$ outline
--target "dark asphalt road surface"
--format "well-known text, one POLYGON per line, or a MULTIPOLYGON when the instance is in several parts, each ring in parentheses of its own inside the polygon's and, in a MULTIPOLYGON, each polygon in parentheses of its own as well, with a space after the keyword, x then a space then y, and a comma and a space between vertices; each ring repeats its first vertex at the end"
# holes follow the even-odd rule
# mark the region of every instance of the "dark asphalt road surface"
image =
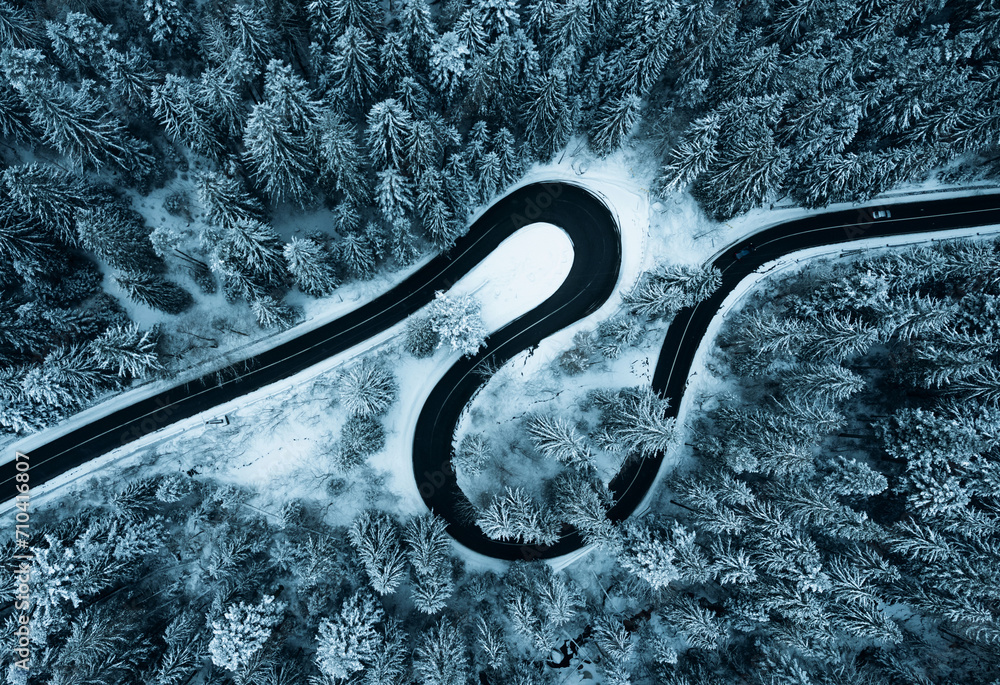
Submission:
MULTIPOLYGON (((192 382, 177 386, 67 433, 30 453, 32 487, 142 436, 290 376, 378 334, 430 302, 437 290, 446 290, 521 226, 540 221, 558 225, 568 233, 574 245, 574 261, 566 281, 547 301, 490 336, 483 351, 456 363, 433 389, 419 415, 413 447, 413 474, 425 504, 448 521, 450 533, 464 546, 488 556, 504 559, 552 558, 578 549, 583 541, 568 527, 559 543, 545 548, 490 540, 472 523, 469 503, 458 487, 450 463, 452 434, 462 411, 493 368, 557 331, 598 309, 613 292, 619 271, 622 244, 614 216, 599 198, 577 186, 559 182, 525 186, 497 201, 446 254, 438 256, 399 285, 347 315, 252 358, 192 382)), ((678 313, 668 329, 651 385, 671 402, 671 414, 678 408, 694 355, 718 307, 739 281, 763 264, 796 250, 868 238, 1000 224, 1000 194, 891 205, 892 219, 871 220, 876 206, 820 214, 764 228, 713 260, 723 273, 722 288, 708 300, 678 313), (733 256, 752 245, 754 249, 740 259, 733 256)), ((610 483, 616 502, 608 516, 622 521, 637 508, 657 475, 661 457, 631 462, 610 483)), ((0 466, 0 486, 13 494, 14 463, 0 466)))

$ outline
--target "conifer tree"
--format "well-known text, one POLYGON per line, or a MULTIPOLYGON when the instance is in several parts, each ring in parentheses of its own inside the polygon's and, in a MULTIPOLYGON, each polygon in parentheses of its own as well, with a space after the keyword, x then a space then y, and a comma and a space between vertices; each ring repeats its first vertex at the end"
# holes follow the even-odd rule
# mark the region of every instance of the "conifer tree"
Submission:
POLYGON ((405 572, 405 557, 400 542, 399 532, 396 523, 382 512, 368 511, 359 515, 354 521, 349 532, 351 543, 358 552, 373 588, 381 595, 394 593, 402 580, 405 572))
POLYGON ((136 323, 128 326, 110 327, 88 344, 88 350, 102 369, 117 373, 120 378, 142 378, 162 369, 156 349, 156 337, 151 331, 141 331, 136 323))
POLYGON ((250 303, 252 311, 259 325, 264 328, 286 329, 291 327, 298 317, 298 313, 293 308, 269 295, 263 294, 252 299, 250 303))
POLYGON ((321 623, 317 640, 316 662, 321 672, 332 679, 344 679, 363 669, 366 663, 374 658, 379 648, 380 636, 376 628, 385 618, 384 611, 374 598, 365 592, 358 592, 344 599, 336 616, 321 623))
POLYGON ((371 159, 376 168, 403 170, 407 161, 406 150, 406 142, 412 133, 413 117, 394 98, 375 104, 367 115, 367 140, 371 159))
POLYGON ((125 293, 132 300, 139 304, 171 314, 178 314, 190 307, 193 301, 191 295, 179 285, 157 274, 126 271, 113 276, 113 280, 125 293))
POLYGON ((428 630, 416 650, 413 666, 415 673, 423 684, 430 685, 461 685, 467 681, 469 668, 466 644, 461 631, 447 619, 443 619, 428 630))
POLYGON ((396 399, 398 392, 398 385, 392 373, 384 363, 365 357, 361 362, 340 373, 338 377, 337 392, 341 403, 352 415, 377 416, 385 414, 396 399))
POLYGON ((95 253, 115 268, 140 271, 156 268, 160 262, 153 251, 149 238, 150 229, 145 226, 141 215, 119 203, 114 202, 78 211, 76 215, 76 226, 81 245, 95 253))
POLYGON ((210 223, 223 228, 228 228, 253 222, 262 222, 265 218, 265 213, 261 204, 250 195, 238 179, 224 176, 207 171, 198 178, 198 197, 210 223))
POLYGON ((213 638, 208 646, 214 664, 236 672, 249 662, 252 657, 264 647, 275 627, 281 622, 285 607, 284 603, 274 601, 274 597, 266 596, 259 603, 251 604, 240 602, 229 607, 222 618, 212 623, 213 638))
POLYGON ((620 98, 608 102, 601 106, 596 113, 594 124, 591 130, 591 141, 596 150, 606 155, 612 153, 623 146, 639 119, 640 99, 634 95, 626 95, 620 98))
POLYGON ((283 250, 287 268, 301 290, 306 293, 318 297, 330 294, 339 284, 339 279, 332 258, 322 246, 314 240, 293 238, 290 242, 286 244, 283 250))
POLYGON ((552 68, 544 74, 537 76, 530 85, 522 119, 528 141, 542 159, 546 159, 552 156, 554 152, 566 144, 572 132, 574 121, 574 113, 568 90, 567 73, 559 68, 552 68))
POLYGON ((315 163, 305 139, 287 124, 275 106, 269 103, 255 105, 248 120, 243 140, 246 150, 245 155, 252 168, 256 181, 273 198, 278 201, 290 200, 301 204, 309 199, 311 192, 309 181, 315 169, 315 163))
POLYGON ((366 279, 371 278, 374 273, 376 259, 373 247, 368 239, 364 235, 356 233, 349 233, 343 237, 338 249, 339 258, 350 274, 357 278, 366 279))
POLYGON ((350 27, 338 38, 329 59, 330 80, 332 92, 354 106, 365 108, 373 95, 377 68, 374 43, 358 28, 350 27))

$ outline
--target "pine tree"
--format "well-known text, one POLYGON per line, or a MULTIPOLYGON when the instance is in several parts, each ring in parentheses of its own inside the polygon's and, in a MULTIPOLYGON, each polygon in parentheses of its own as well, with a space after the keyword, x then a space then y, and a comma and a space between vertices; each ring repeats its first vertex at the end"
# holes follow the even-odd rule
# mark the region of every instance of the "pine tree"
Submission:
POLYGON ((332 84, 332 92, 356 107, 366 108, 373 94, 377 68, 374 43, 363 35, 360 29, 351 27, 347 29, 336 41, 332 54, 329 58, 330 80, 332 84))
POLYGON ((426 685, 464 685, 467 681, 469 673, 469 665, 465 642, 461 631, 447 619, 443 619, 427 631, 416 650, 413 665, 414 671, 420 681, 426 685))
POLYGON ((407 554, 413 567, 417 583, 414 592, 414 601, 418 610, 427 614, 432 614, 441 610, 454 590, 450 560, 448 556, 449 539, 445 529, 445 521, 432 514, 412 518, 407 522, 403 535, 407 548, 407 554))
POLYGON ((481 318, 481 305, 471 294, 453 298, 438 291, 434 300, 428 307, 427 314, 432 323, 432 327, 440 339, 439 346, 446 344, 454 351, 458 351, 465 355, 473 355, 485 344, 486 330, 481 318))
POLYGON ((320 118, 321 105, 313 97, 307 81, 293 71, 292 67, 277 60, 272 60, 268 63, 265 73, 265 85, 264 92, 267 103, 273 107, 274 111, 294 133, 307 134, 320 118))
POLYGON ((357 278, 368 279, 374 275, 375 265, 375 251, 367 237, 361 234, 349 233, 343 237, 338 249, 339 258, 350 274, 357 278))
POLYGON ((464 74, 466 70, 469 51, 454 31, 445 32, 431 47, 430 54, 431 80, 434 86, 449 102, 454 101, 462 85, 464 74))
POLYGON ((113 276, 112 280, 121 288, 130 299, 139 304, 171 314, 179 314, 189 308, 193 302, 191 295, 183 288, 157 274, 131 271, 126 271, 113 276))
POLYGON ((241 87, 224 66, 213 69, 207 69, 202 73, 198 82, 198 98, 219 129, 233 138, 238 138, 242 132, 245 125, 246 111, 243 104, 241 87))
POLYGON ((866 384, 864 379, 854 372, 838 364, 806 364, 794 368, 782 374, 781 380, 786 391, 791 395, 821 404, 831 401, 836 402, 844 401, 864 389, 866 384))
POLYGON ((385 221, 390 225, 407 221, 410 211, 413 207, 413 191, 412 182, 395 169, 391 168, 377 173, 377 182, 375 192, 376 203, 385 221))
POLYGON ((95 70, 104 60, 112 42, 116 41, 118 37, 109 27, 102 24, 92 17, 79 12, 69 12, 61 22, 46 21, 46 31, 52 44, 53 51, 60 62, 69 69, 78 74, 95 70))
POLYGON ((588 544, 613 545, 616 541, 617 536, 613 525, 606 515, 612 503, 612 497, 606 486, 589 475, 578 472, 565 472, 560 474, 553 480, 552 487, 555 508, 563 519, 582 533, 588 544))
POLYGON ((259 325, 264 328, 274 328, 283 330, 292 327, 298 318, 298 313, 295 309, 267 294, 263 294, 256 297, 250 301, 251 310, 259 325))
POLYGON ((555 67, 544 74, 537 76, 530 85, 522 119, 527 139, 541 159, 551 158, 555 151, 564 146, 572 133, 574 114, 568 91, 568 78, 566 72, 555 67))
POLYGON ((191 31, 191 27, 176 0, 145 0, 143 4, 143 14, 154 43, 176 43, 184 39, 191 31))
POLYGON ((284 253, 287 269, 301 290, 306 293, 316 297, 328 295, 339 285, 339 280, 334 262, 323 246, 313 240, 293 238, 284 248, 284 253))
POLYGON ((208 171, 198 178, 198 198, 205 211, 209 222, 220 227, 227 228, 264 221, 266 216, 262 205, 248 193, 238 179, 223 176, 208 171))
POLYGON ((529 544, 551 545, 559 540, 560 526, 558 520, 547 510, 538 505, 520 488, 513 489, 507 487, 503 495, 495 495, 487 508, 479 512, 476 519, 476 524, 490 539, 521 542, 529 544))
POLYGON ((352 415, 369 416, 379 416, 385 414, 398 395, 398 385, 392 373, 384 363, 365 357, 361 362, 340 373, 337 382, 337 392, 341 403, 352 415))
POLYGON ((724 623, 711 610, 703 608, 692 598, 684 596, 679 598, 669 612, 669 616, 672 622, 692 647, 708 650, 716 650, 728 637, 728 630, 724 623))
POLYGON ((314 173, 315 165, 306 141, 300 134, 295 133, 283 119, 276 107, 269 103, 255 105, 248 120, 243 140, 246 150, 245 155, 252 168, 256 181, 273 198, 278 201, 290 200, 301 204, 309 199, 311 192, 308 180, 314 173))
POLYGON ((413 125, 413 117, 394 98, 375 104, 367 115, 367 139, 371 160, 376 168, 401 170, 406 168, 406 142, 412 133, 413 125))
POLYGON ((23 142, 28 142, 37 138, 32 129, 28 113, 16 92, 6 84, 0 84, 0 136, 12 141, 23 142))
POLYGON ((285 266, 282 243, 271 227, 255 220, 233 225, 223 232, 216 247, 212 268, 228 278, 244 276, 255 286, 248 291, 240 293, 250 300, 260 289, 268 286, 281 284, 284 280, 285 266))
POLYGON ((463 437, 452 459, 453 466, 468 475, 474 475, 482 471, 484 467, 493 457, 492 450, 488 441, 480 434, 470 433, 463 437))
POLYGON ((123 123, 104 107, 101 100, 91 89, 93 85, 90 81, 83 81, 79 90, 74 90, 62 83, 32 79, 15 86, 20 92, 34 126, 43 133, 46 142, 79 166, 100 168, 109 166, 123 171, 141 173, 150 167, 151 161, 146 145, 129 135, 123 123))
POLYGON ((477 634, 476 645, 483 654, 487 666, 494 671, 499 669, 504 664, 507 654, 507 646, 503 630, 498 624, 492 621, 488 621, 480 615, 476 617, 477 634))
POLYGON ((617 359, 626 348, 638 342, 644 331, 639 321, 634 317, 626 315, 619 315, 601 322, 598 327, 598 345, 602 354, 610 359, 617 359))
POLYGON ((42 364, 28 369, 21 378, 21 389, 27 399, 36 403, 43 403, 59 409, 69 409, 77 407, 97 395, 108 379, 104 372, 83 346, 58 347, 46 355, 42 364))
POLYGON ((212 622, 213 637, 209 645, 212 661, 218 666, 234 671, 240 670, 258 652, 265 646, 275 628, 283 619, 285 604, 274 601, 274 597, 268 595, 256 604, 240 602, 227 609, 222 619, 212 622))
POLYGON ((608 102, 601 106, 596 113, 590 136, 591 142, 597 151, 605 155, 612 153, 623 146, 639 119, 639 111, 642 101, 635 95, 629 94, 608 102))
POLYGON ((592 453, 585 439, 573 425, 564 419, 556 417, 537 416, 529 419, 526 426, 533 443, 542 454, 559 462, 579 469, 586 470, 594 464, 592 453))
POLYGON ((318 148, 320 174, 327 184, 343 194, 347 202, 362 205, 368 204, 370 191, 367 177, 364 168, 364 159, 356 138, 356 129, 338 114, 330 112, 321 123, 318 148))
POLYGON ((831 461, 829 474, 823 478, 823 486, 827 491, 837 495, 852 497, 852 496, 869 497, 876 495, 886 490, 888 483, 886 477, 866 464, 855 459, 848 460, 842 456, 837 456, 831 461))
POLYGON ((272 29, 273 24, 263 5, 255 4, 236 4, 231 7, 228 19, 228 23, 232 30, 230 35, 236 48, 249 63, 254 73, 259 73, 259 69, 266 63, 273 53, 273 46, 276 38, 272 29))
POLYGON ((446 202, 455 216, 463 221, 470 213, 473 196, 473 185, 466 161, 460 153, 453 153, 449 157, 442 173, 442 179, 444 187, 446 202))
POLYGON ((27 48, 38 44, 41 37, 39 30, 30 17, 28 12, 5 1, 0 4, 0 44, 15 48, 27 48))
POLYGON ((646 459, 673 446, 676 439, 675 419, 666 416, 668 401, 660 398, 650 387, 624 389, 600 401, 601 418, 600 425, 608 440, 606 447, 623 452, 627 455, 634 454, 646 459))
POLYGON ((494 148, 499 162, 500 174, 499 184, 500 188, 505 188, 517 180, 523 172, 523 161, 517 147, 514 135, 508 128, 501 128, 497 133, 494 148))
POLYGON ((17 269, 22 275, 31 273, 44 274, 46 262, 50 261, 54 246, 50 237, 44 235, 40 225, 33 220, 9 210, 0 209, 0 258, 17 269))
POLYGON ((672 582, 679 579, 681 575, 675 564, 676 553, 663 526, 637 519, 629 519, 621 527, 621 550, 618 556, 618 560, 622 567, 649 583, 655 589, 661 589, 666 587, 672 582))
POLYGON ((187 79, 173 74, 168 74, 163 84, 152 88, 150 102, 155 114, 171 138, 187 143, 195 151, 205 155, 215 157, 221 150, 221 146, 208 120, 208 113, 197 99, 195 86, 187 79))
POLYGON ((413 75, 413 70, 407 52, 405 40, 402 34, 397 31, 393 31, 386 34, 385 41, 379 48, 379 57, 380 73, 387 86, 388 92, 393 92, 402 80, 413 75))
POLYGON ((316 663, 321 672, 332 679, 344 679, 363 669, 366 663, 374 658, 379 649, 381 638, 376 628, 385 618, 384 611, 375 599, 362 591, 345 598, 335 618, 323 621, 320 625, 317 640, 316 663))
POLYGON ((573 0, 557 7, 552 17, 552 24, 548 27, 547 46, 554 56, 572 49, 584 51, 592 31, 591 20, 591 8, 589 3, 582 0, 573 0))
POLYGON ((706 173, 699 176, 695 189, 696 196, 704 201, 717 219, 724 220, 747 211, 763 203, 768 198, 773 198, 782 184, 790 164, 788 152, 777 145, 771 130, 759 128, 742 131, 723 146, 719 156, 706 173))
POLYGON ((3 189, 13 205, 20 213, 32 218, 53 230, 59 240, 68 245, 73 246, 77 245, 76 212, 86 208, 95 200, 95 193, 79 178, 52 165, 32 163, 31 164, 12 166, 4 170, 2 177, 3 189))
POLYGON ((141 331, 136 323, 126 326, 117 326, 107 329, 88 344, 88 351, 102 369, 117 373, 120 378, 142 378, 152 373, 156 373, 162 369, 156 349, 157 344, 155 334, 149 331, 141 331))
POLYGON ((106 203, 93 208, 78 211, 76 215, 76 226, 80 242, 83 247, 92 251, 114 268, 132 270, 147 270, 156 267, 160 262, 153 251, 149 238, 150 229, 145 225, 141 215, 119 203, 106 203))
POLYGON ((402 0, 399 12, 399 29, 407 45, 410 57, 414 64, 426 64, 428 52, 436 37, 436 32, 429 8, 425 0, 402 0))
POLYGON ((404 553, 401 546, 399 533, 395 522, 382 512, 369 511, 361 514, 355 519, 349 532, 351 543, 359 554, 372 587, 381 595, 394 593, 402 580, 406 570, 404 553))

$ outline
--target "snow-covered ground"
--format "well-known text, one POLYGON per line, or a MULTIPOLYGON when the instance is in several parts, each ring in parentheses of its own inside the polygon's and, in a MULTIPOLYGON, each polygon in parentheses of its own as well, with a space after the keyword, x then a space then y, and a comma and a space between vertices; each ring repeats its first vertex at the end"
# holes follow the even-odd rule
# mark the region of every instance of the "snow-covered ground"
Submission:
MULTIPOLYGON (((410 444, 419 410, 435 383, 457 359, 457 354, 440 351, 428 359, 417 360, 396 349, 402 335, 403 323, 366 342, 290 378, 152 434, 63 475, 33 490, 33 501, 37 506, 56 496, 86 497, 88 478, 114 464, 114 476, 125 478, 194 469, 225 482, 254 487, 260 494, 251 504, 275 515, 283 502, 293 498, 319 499, 329 503, 327 513, 331 521, 347 522, 361 506, 376 504, 370 498, 378 497, 378 507, 403 514, 420 512, 424 507, 411 474, 410 444), (388 432, 386 448, 369 460, 373 471, 352 476, 337 484, 343 496, 330 497, 330 479, 340 480, 328 465, 328 448, 346 417, 332 402, 332 387, 341 368, 361 354, 389 354, 400 385, 399 398, 384 421, 388 432), (205 426, 204 419, 228 415, 229 426, 205 426), (377 485, 377 491, 365 490, 366 485, 377 485), (360 482, 374 477, 376 484, 360 482)), ((473 293, 483 302, 482 317, 489 331, 499 328, 548 299, 565 279, 572 264, 572 244, 564 231, 551 225, 534 223, 511 236, 449 291, 453 294, 473 293)))

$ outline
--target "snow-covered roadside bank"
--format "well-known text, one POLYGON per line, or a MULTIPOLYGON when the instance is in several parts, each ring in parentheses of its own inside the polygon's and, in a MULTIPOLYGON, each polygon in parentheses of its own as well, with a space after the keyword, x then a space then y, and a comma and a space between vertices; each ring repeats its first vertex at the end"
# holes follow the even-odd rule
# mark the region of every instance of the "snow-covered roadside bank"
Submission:
MULTIPOLYGON (((127 406, 155 395, 167 389, 189 382, 265 351, 324 325, 364 305, 398 284, 433 258, 435 254, 428 254, 419 261, 401 270, 381 274, 369 281, 356 281, 341 287, 334 295, 319 299, 301 297, 304 301, 295 303, 305 305, 303 321, 288 329, 276 332, 256 331, 260 334, 248 343, 220 351, 210 359, 186 367, 175 376, 142 382, 127 390, 115 394, 53 426, 15 441, 9 436, 0 456, 0 463, 13 461, 15 451, 28 452, 54 439, 127 406)), ((148 323, 138 316, 139 324, 148 323)))
MULTIPOLYGON (((727 389, 727 381, 712 374, 707 368, 715 341, 724 322, 734 311, 743 305, 747 297, 763 282, 777 276, 787 276, 816 262, 819 258, 840 256, 855 258, 877 254, 910 245, 928 244, 963 238, 994 237, 1000 235, 1000 225, 942 231, 931 234, 904 234, 896 236, 862 239, 846 244, 821 246, 795 252, 763 265, 755 272, 742 280, 727 297, 714 315, 693 359, 685 391, 678 409, 678 426, 681 432, 674 461, 681 461, 690 457, 690 450, 683 444, 690 441, 688 433, 690 426, 689 419, 696 402, 699 406, 727 389)), ((661 469, 636 513, 641 513, 649 509, 658 496, 658 487, 665 478, 666 469, 661 469)))
MULTIPOLYGON (((69 494, 86 500, 88 479, 113 463, 116 477, 126 478, 193 469, 227 482, 258 487, 260 508, 275 514, 282 501, 297 497, 330 499, 325 489, 317 493, 316 469, 322 454, 321 439, 342 423, 344 411, 330 406, 329 388, 341 366, 364 352, 390 351, 402 337, 403 323, 368 341, 290 378, 151 434, 32 490, 34 506, 69 494), (225 415, 231 419, 228 427, 205 426, 205 419, 225 415)), ((516 232, 448 291, 457 295, 473 293, 483 302, 482 316, 488 330, 495 330, 542 303, 558 289, 572 265, 572 244, 564 231, 548 224, 534 224, 516 232)), ((376 470, 386 472, 385 486, 392 499, 388 510, 406 514, 422 511, 424 507, 411 474, 410 446, 415 422, 425 397, 458 356, 441 352, 423 361, 401 354, 394 368, 400 385, 399 398, 385 420, 388 435, 385 449, 369 461, 376 470)), ((353 515, 356 506, 332 512, 337 518, 353 515)))

